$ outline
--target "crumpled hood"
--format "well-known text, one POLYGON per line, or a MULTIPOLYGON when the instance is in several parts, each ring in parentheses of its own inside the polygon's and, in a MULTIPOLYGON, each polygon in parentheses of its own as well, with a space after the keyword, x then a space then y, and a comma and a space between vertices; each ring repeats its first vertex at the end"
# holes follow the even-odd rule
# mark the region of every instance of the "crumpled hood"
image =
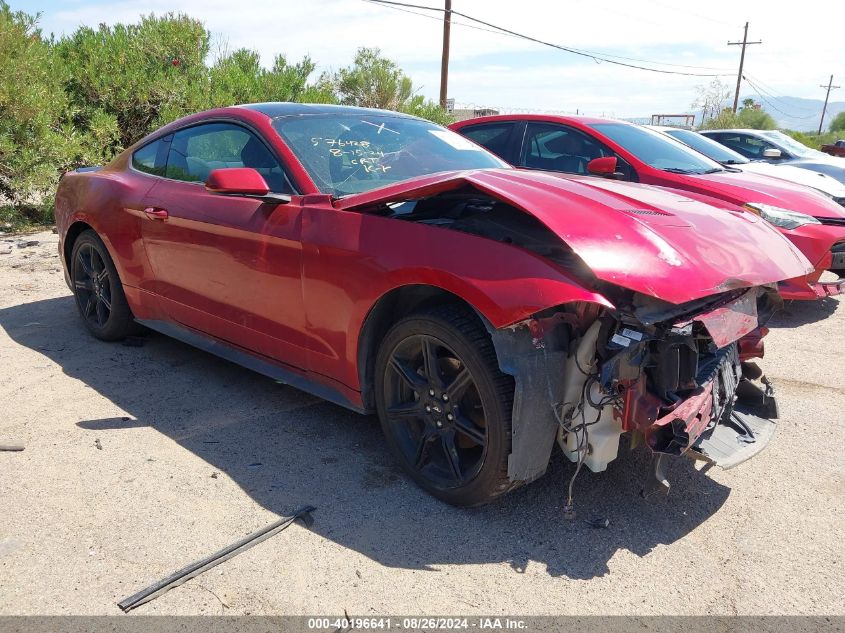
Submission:
POLYGON ((814 270, 806 258, 774 228, 753 214, 717 208, 673 190, 590 177, 570 177, 544 172, 503 169, 441 173, 406 181, 368 192, 345 197, 334 202, 337 209, 365 209, 389 202, 426 197, 465 187, 473 187, 534 216, 556 234, 581 258, 599 279, 676 304, 736 288, 755 286, 805 275, 814 270))
POLYGON ((801 185, 757 173, 745 172, 730 172, 726 171, 711 174, 691 175, 681 176, 686 181, 695 185, 702 193, 709 182, 718 183, 722 191, 728 190, 738 200, 740 205, 751 202, 759 202, 807 214, 814 217, 845 218, 845 209, 834 201, 820 193, 801 185))

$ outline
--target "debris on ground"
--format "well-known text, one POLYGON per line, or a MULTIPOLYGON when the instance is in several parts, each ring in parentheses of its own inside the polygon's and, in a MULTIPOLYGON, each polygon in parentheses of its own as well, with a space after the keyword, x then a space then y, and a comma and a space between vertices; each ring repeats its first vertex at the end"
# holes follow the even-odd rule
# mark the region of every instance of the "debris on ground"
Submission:
POLYGON ((310 513, 317 509, 312 506, 305 506, 290 516, 282 517, 277 521, 253 533, 231 545, 205 558, 195 562, 181 569, 162 580, 155 583, 118 603, 119 608, 125 613, 157 597, 242 552, 280 532, 292 524, 296 519, 300 519, 307 528, 313 526, 313 518, 310 513))
POLYGON ((17 243, 17 247, 21 249, 24 248, 36 246, 41 243, 37 240, 22 240, 17 243))
POLYGON ((99 450, 102 450, 102 446, 100 441, 99 438, 96 438, 94 442, 94 446, 99 450))
POLYGON ((25 447, 23 445, 7 444, 0 444, 0 452, 16 452, 23 451, 25 447))
POLYGON ((596 517, 585 520, 586 523, 592 527, 598 529, 605 529, 609 527, 609 519, 601 517, 596 517))
POLYGON ((213 471, 211 475, 211 478, 216 479, 218 478, 219 474, 217 471, 213 471))

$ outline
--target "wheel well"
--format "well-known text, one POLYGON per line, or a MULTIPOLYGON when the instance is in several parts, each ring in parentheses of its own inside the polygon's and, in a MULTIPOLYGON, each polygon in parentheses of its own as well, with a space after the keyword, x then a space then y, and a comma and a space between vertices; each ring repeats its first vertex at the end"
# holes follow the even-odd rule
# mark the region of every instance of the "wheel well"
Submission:
POLYGON ((65 264, 67 265, 66 269, 70 275, 71 256, 73 251, 74 244, 79 235, 86 230, 94 230, 91 226, 86 223, 78 220, 71 225, 65 235, 63 247, 63 253, 65 264))
POLYGON ((363 405, 368 410, 375 410, 374 387, 375 361, 380 343, 390 328, 402 318, 420 310, 440 305, 449 304, 463 305, 476 314, 475 309, 461 297, 437 287, 424 285, 411 285, 394 289, 381 297, 371 309, 364 323, 358 344, 358 366, 363 405))

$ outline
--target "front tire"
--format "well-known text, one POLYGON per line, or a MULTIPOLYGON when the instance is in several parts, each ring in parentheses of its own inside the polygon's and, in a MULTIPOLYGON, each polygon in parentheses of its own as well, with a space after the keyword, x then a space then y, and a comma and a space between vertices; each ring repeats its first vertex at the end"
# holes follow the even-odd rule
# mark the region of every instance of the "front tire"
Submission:
POLYGON ((482 505, 510 490, 512 486, 507 476, 507 460, 511 450, 511 419, 514 388, 512 378, 500 372, 490 337, 474 313, 464 307, 447 305, 404 318, 390 329, 382 342, 376 359, 375 390, 378 413, 388 445, 402 467, 417 484, 434 496, 451 504, 462 506, 482 505))
POLYGON ((126 300, 120 280, 113 262, 103 242, 93 230, 86 230, 80 234, 74 243, 69 268, 77 306, 86 328, 97 338, 106 341, 115 341, 123 339, 132 332, 135 326, 133 316, 126 300))

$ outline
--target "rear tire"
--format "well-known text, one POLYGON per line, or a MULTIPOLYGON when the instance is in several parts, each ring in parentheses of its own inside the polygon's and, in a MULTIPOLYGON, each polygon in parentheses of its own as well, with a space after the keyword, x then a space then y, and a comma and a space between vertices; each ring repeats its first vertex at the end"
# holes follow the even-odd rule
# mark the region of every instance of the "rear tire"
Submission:
POLYGON ((86 327, 96 338, 106 341, 122 340, 134 330, 136 326, 114 264, 103 242, 93 230, 86 230, 79 235, 74 243, 69 267, 72 285, 78 310, 86 327))
POLYGON ((474 506, 489 502, 513 488, 507 476, 507 463, 511 448, 511 419, 514 388, 513 379, 500 371, 490 337, 474 313, 460 306, 446 305, 404 318, 391 327, 380 346, 375 366, 375 391, 378 414, 388 445, 401 466, 416 483, 435 497, 457 506, 474 506))

